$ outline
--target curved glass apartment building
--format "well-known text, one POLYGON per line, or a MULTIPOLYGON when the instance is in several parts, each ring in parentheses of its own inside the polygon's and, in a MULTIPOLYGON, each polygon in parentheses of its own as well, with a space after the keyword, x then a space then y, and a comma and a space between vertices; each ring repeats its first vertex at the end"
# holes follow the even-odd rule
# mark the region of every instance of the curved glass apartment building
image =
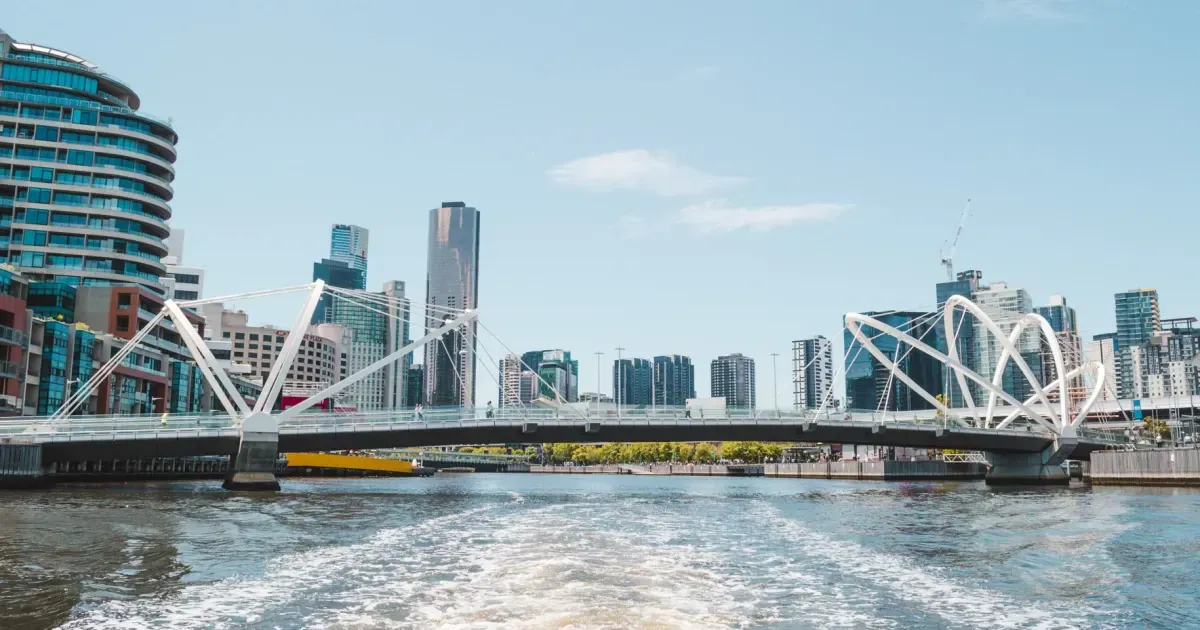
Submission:
POLYGON ((140 98, 130 87, 82 58, 60 50, 16 41, 0 30, 0 262, 9 262, 33 280, 59 281, 75 285, 140 284, 162 295, 166 244, 178 137, 168 123, 139 112, 140 98))

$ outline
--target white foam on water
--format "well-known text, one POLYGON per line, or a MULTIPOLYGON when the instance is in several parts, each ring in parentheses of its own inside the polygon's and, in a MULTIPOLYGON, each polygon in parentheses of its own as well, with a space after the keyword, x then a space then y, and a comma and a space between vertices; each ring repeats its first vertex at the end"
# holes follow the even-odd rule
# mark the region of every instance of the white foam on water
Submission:
POLYGON ((268 611, 276 610, 338 580, 344 571, 362 558, 392 545, 394 541, 410 532, 433 531, 452 527, 499 506, 493 504, 424 521, 409 528, 381 530, 366 542, 354 545, 326 547, 285 556, 269 562, 263 576, 255 578, 234 577, 211 583, 189 585, 165 599, 142 599, 130 601, 109 601, 64 624, 61 628, 114 629, 139 629, 154 627, 221 629, 234 628, 260 621, 268 611))
POLYGON ((1108 627, 1104 621, 1095 618, 1099 611, 1083 606, 1048 606, 1032 599, 1020 600, 1008 595, 979 587, 960 584, 935 567, 923 567, 912 558, 864 547, 860 544, 809 529, 801 523, 784 517, 775 507, 760 503, 756 508, 764 522, 792 542, 797 551, 823 559, 843 559, 835 565, 831 561, 829 569, 875 586, 944 619, 951 625, 997 628, 1038 628, 1051 629, 1089 627, 1108 627))
POLYGON ((767 585, 761 577, 787 564, 755 547, 736 546, 752 525, 735 514, 698 516, 694 502, 668 508, 651 501, 626 499, 620 502, 567 504, 509 514, 490 513, 468 532, 450 535, 427 563, 394 556, 356 567, 358 587, 339 595, 332 605, 305 618, 305 627, 320 629, 437 627, 442 628, 652 628, 677 629, 762 626, 795 627, 795 619, 810 627, 885 627, 891 624, 868 613, 876 606, 869 594, 845 593, 796 570, 767 585), (404 574, 408 579, 377 579, 404 574))

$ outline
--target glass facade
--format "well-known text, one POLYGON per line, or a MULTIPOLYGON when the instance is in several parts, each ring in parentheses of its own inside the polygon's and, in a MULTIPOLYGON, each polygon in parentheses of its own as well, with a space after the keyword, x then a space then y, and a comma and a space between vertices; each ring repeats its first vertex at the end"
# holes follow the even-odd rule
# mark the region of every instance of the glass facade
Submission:
MULTIPOLYGON (((480 240, 480 212, 460 202, 447 202, 430 211, 426 299, 429 304, 454 311, 478 308, 478 264, 480 240)), ((425 399, 429 405, 474 405, 476 346, 474 341, 477 325, 471 322, 469 334, 464 330, 451 330, 438 341, 425 346, 425 399)), ((455 316, 443 311, 427 311, 426 332, 439 327, 455 316)))
POLYGON ((1117 358, 1117 382, 1118 396, 1122 398, 1133 398, 1142 390, 1135 374, 1134 363, 1135 348, 1145 348, 1150 342, 1151 338, 1161 325, 1158 295, 1156 289, 1146 288, 1114 294, 1117 358))
MULTIPOLYGON (((891 378, 890 370, 874 358, 846 328, 844 332, 846 396, 846 408, 852 410, 873 411, 877 410, 902 411, 933 409, 933 405, 896 378, 891 378)), ((904 373, 933 396, 943 393, 941 363, 924 352, 913 350, 894 337, 864 324, 861 332, 873 341, 877 348, 904 373)), ((933 332, 940 321, 924 312, 870 312, 865 313, 928 344, 933 340, 933 332)))
MULTIPOLYGON (((976 350, 976 322, 974 317, 961 309, 955 314, 953 325, 957 335, 955 339, 956 350, 962 363, 971 370, 978 372, 979 365, 976 350)), ((955 295, 973 299, 974 293, 979 290, 982 282, 982 272, 975 270, 969 270, 958 273, 955 280, 936 284, 936 298, 939 311, 943 309, 948 299, 955 295)), ((965 408, 965 400, 958 385, 948 381, 954 377, 949 370, 943 370, 943 379, 942 392, 948 392, 949 406, 955 408, 965 408)), ((948 342, 943 321, 940 317, 934 323, 934 347, 944 354, 948 354, 948 342)), ((974 381, 967 381, 973 399, 978 400, 981 396, 983 391, 974 381)))
POLYGON ((654 405, 667 406, 684 406, 689 398, 695 398, 694 366, 689 356, 678 355, 655 356, 653 360, 652 387, 652 397, 654 405))
MULTIPOLYGON (((347 289, 362 289, 365 285, 365 271, 352 268, 347 262, 328 259, 323 259, 313 265, 313 280, 323 280, 328 286, 347 289)), ((312 324, 331 323, 333 298, 328 292, 321 296, 317 307, 312 316, 312 324)))
POLYGON ((68 363, 71 326, 63 322, 47 321, 44 327, 42 365, 37 407, 39 415, 48 415, 59 409, 65 401, 68 376, 68 363))
POLYGON ((201 411, 204 391, 203 384, 203 377, 199 369, 194 363, 172 360, 170 364, 170 378, 169 401, 167 408, 168 413, 193 413, 201 411))
MULTIPOLYGON (((347 374, 353 374, 384 357, 388 340, 389 320, 378 304, 364 300, 358 301, 353 298, 341 297, 333 300, 330 312, 330 322, 344 326, 350 334, 350 341, 347 353, 347 374)), ((387 382, 388 370, 377 370, 346 389, 339 403, 353 406, 359 410, 383 410, 389 405, 387 382)))
POLYGON ((650 406, 652 402, 652 371, 650 361, 640 358, 629 358, 614 361, 613 368, 614 400, 622 406, 650 406))
POLYGON ((136 111, 141 101, 129 88, 73 55, 18 42, 0 32, 0 260, 17 266, 33 280, 68 282, 72 284, 137 283, 161 294, 166 290, 160 281, 166 270, 160 259, 168 252, 163 241, 168 234, 177 137, 169 125, 136 111))
POLYGON ((366 289, 366 283, 369 231, 365 228, 359 226, 344 224, 335 224, 331 232, 331 246, 330 259, 347 263, 351 268, 362 271, 362 286, 348 287, 362 290, 366 289))
POLYGON ((28 305, 35 315, 50 320, 56 320, 73 323, 75 319, 76 287, 66 283, 58 282, 32 282, 29 287, 28 305))

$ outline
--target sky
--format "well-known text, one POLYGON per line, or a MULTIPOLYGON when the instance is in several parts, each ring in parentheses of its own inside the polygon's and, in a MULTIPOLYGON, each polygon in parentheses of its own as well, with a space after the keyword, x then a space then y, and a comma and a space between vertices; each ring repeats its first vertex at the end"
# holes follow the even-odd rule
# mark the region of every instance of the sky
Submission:
MULTIPOLYGON (((0 26, 16 39, 65 49, 101 66, 138 91, 144 112, 172 119, 180 136, 173 225, 186 229, 185 263, 206 267, 208 296, 309 282, 312 262, 328 254, 330 224, 348 222, 370 228, 369 288, 404 279, 415 302, 423 300, 429 208, 461 200, 481 211, 480 318, 511 349, 564 348, 580 360, 580 390, 596 389, 596 351, 604 352, 599 389, 611 392, 611 363, 621 346, 624 356, 691 355, 699 396, 708 395, 710 360, 737 351, 757 359, 759 407, 774 401, 771 353, 778 353, 778 404, 791 405, 791 340, 824 334, 840 354, 844 312, 934 307, 934 285, 946 276, 938 261, 969 197, 973 207, 955 255, 955 265, 1029 290, 1036 305, 1065 294, 1087 336, 1113 330, 1113 293, 1137 287, 1157 287, 1164 317, 1200 315, 1195 238, 1200 204, 1200 82, 1200 2, 1118 0, 710 1, 506 2, 162 2, 64 0, 5 5, 0 26)), ((238 302, 257 322, 290 323, 297 304, 238 302)), ((478 400, 492 399, 494 364, 480 366, 478 400)))

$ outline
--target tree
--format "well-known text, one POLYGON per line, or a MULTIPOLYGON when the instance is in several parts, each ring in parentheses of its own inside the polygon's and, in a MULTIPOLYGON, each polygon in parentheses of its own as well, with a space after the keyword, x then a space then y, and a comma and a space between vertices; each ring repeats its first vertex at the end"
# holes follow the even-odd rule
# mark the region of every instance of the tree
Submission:
MULTIPOLYGON (((945 394, 937 394, 935 397, 936 400, 944 406, 948 407, 948 403, 949 399, 945 394)), ((945 412, 940 409, 938 409, 935 415, 936 419, 941 419, 945 418, 945 412)))
POLYGON ((1152 438, 1170 439, 1171 435, 1171 431, 1167 422, 1159 418, 1148 418, 1144 420, 1142 431, 1152 438))
POLYGON ((697 463, 712 463, 716 461, 717 457, 717 449, 711 444, 706 442, 702 442, 695 445, 693 452, 693 460, 697 463))

